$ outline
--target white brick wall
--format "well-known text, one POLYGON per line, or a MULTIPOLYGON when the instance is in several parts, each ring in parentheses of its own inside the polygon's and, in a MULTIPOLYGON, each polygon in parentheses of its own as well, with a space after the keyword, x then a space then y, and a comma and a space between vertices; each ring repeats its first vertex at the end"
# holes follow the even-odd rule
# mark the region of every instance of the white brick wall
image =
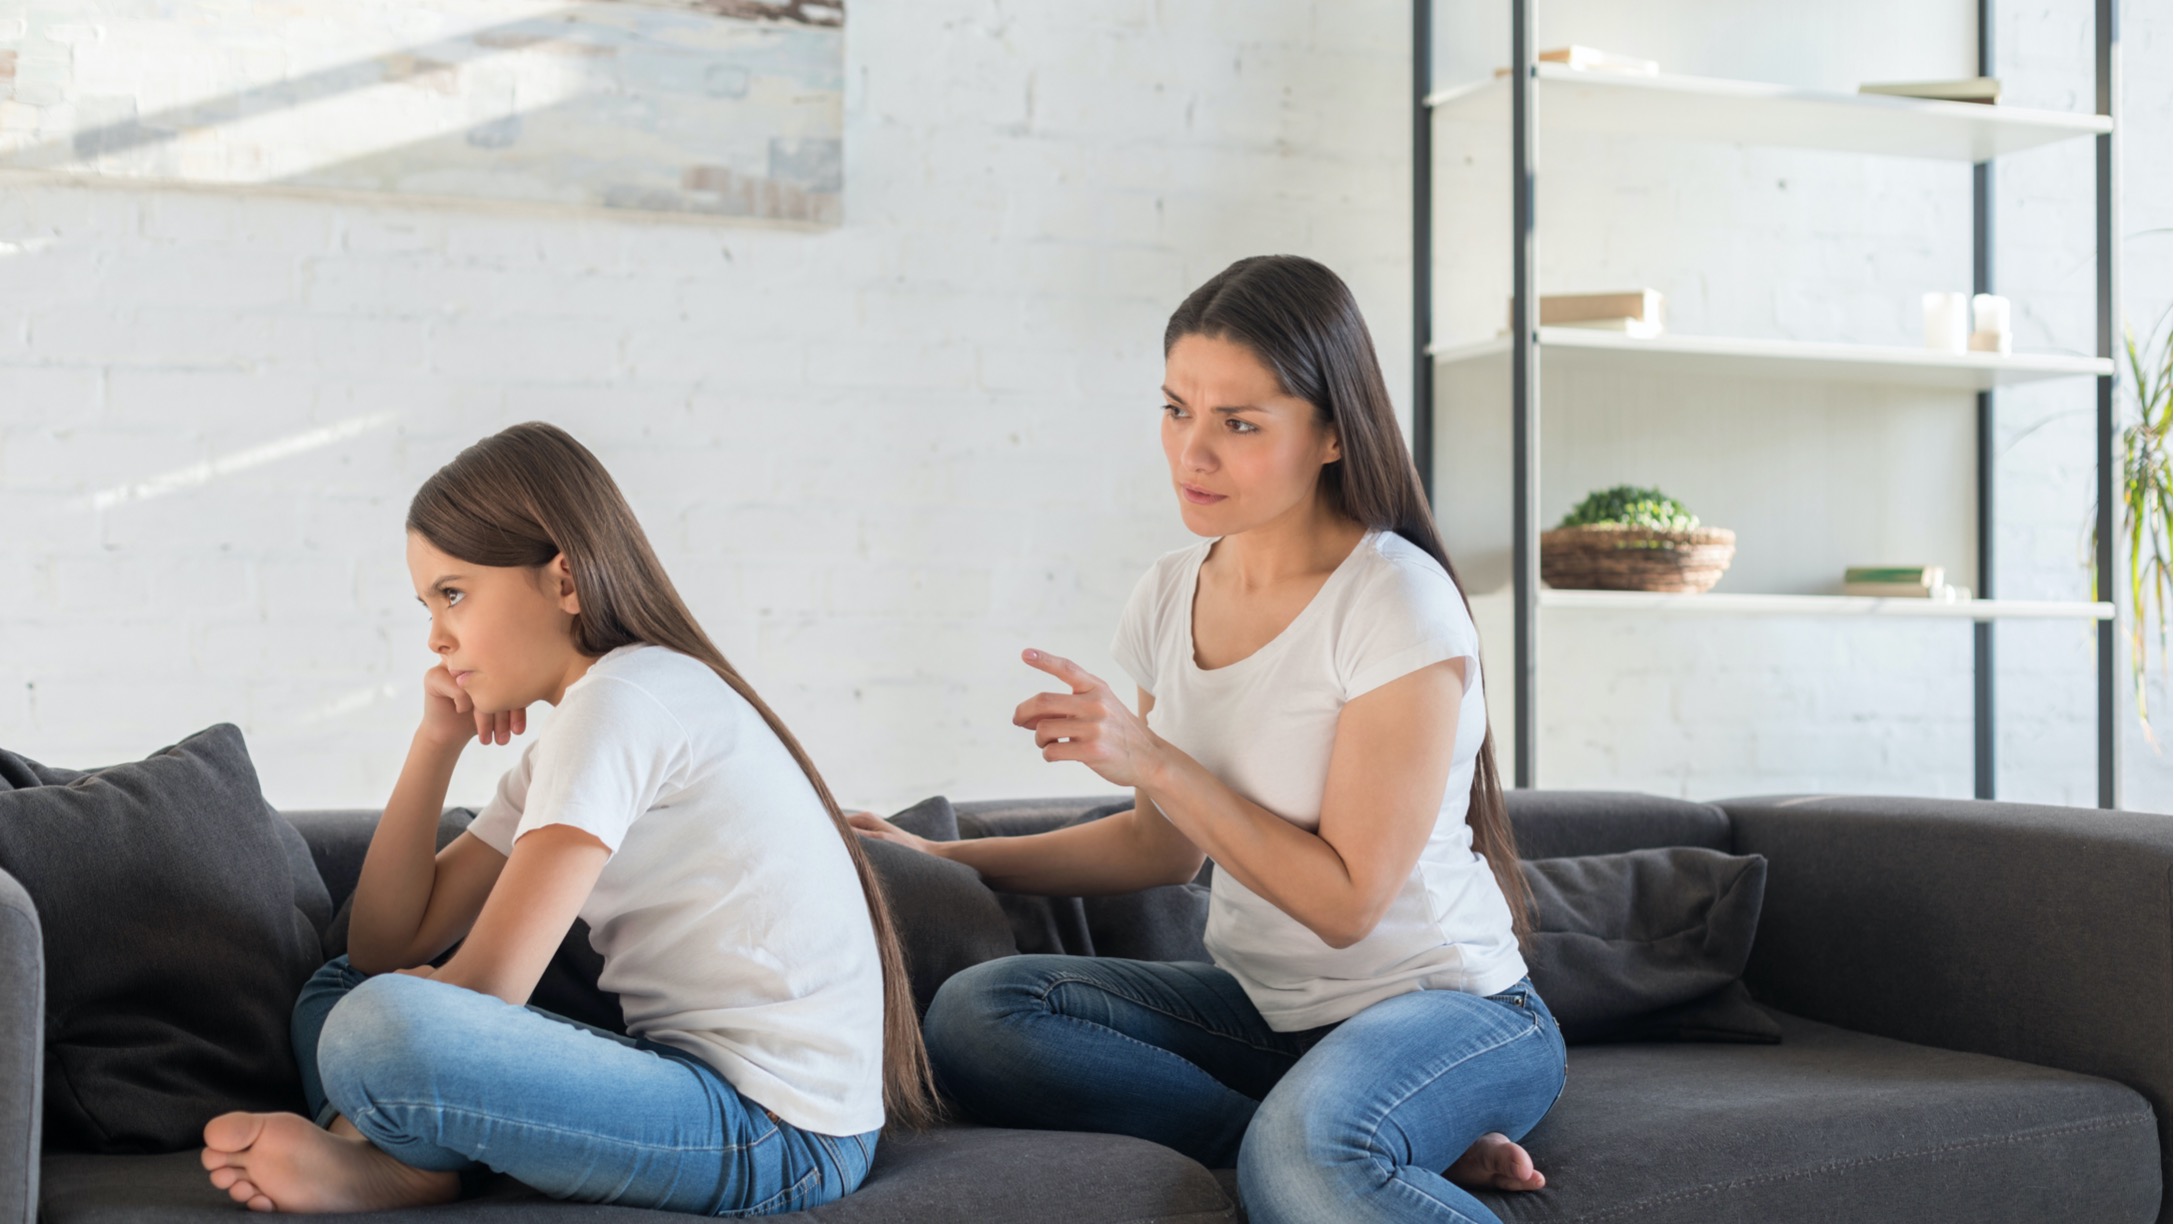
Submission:
MULTIPOLYGON (((1402 399, 1407 356, 1406 7, 1400 1, 1054 5, 862 3, 849 28, 847 225, 824 233, 244 195, 6 183, 1 206, 0 346, 0 744, 75 766, 138 756, 215 720, 243 726, 272 801, 283 806, 382 804, 400 765, 428 656, 402 559, 401 514, 416 485, 463 444, 523 418, 556 420, 597 450, 622 483, 684 593, 714 635, 809 743, 843 795, 866 804, 1101 788, 1079 767, 1048 767, 1008 719, 1013 705, 1042 686, 1016 656, 1029 643, 1075 654, 1116 676, 1104 653, 1120 602, 1151 557, 1188 539, 1162 487, 1155 426, 1162 323, 1186 291, 1236 256, 1278 249, 1322 257, 1356 286, 1402 399), (376 413, 391 419, 352 438, 155 497, 91 510, 92 495, 376 413)), ((479 803, 514 749, 470 750, 454 798, 479 803)))
MULTIPOLYGON (((415 486, 462 445, 514 421, 543 417, 576 431, 616 472, 691 605, 858 803, 1099 789, 1079 767, 1046 767, 1007 717, 1039 684, 1015 656, 1028 643, 1073 653, 1116 676, 1104 650, 1120 602, 1150 557, 1187 539, 1164 492, 1153 421, 1161 325, 1185 291, 1238 255, 1281 249, 1322 257, 1356 286, 1401 403, 1407 386, 1407 7, 1401 0, 1023 4, 1000 0, 868 1, 848 28, 847 225, 821 233, 246 195, 6 183, 0 197, 0 744, 75 766, 137 756, 216 720, 243 726, 273 802, 287 806, 382 804, 413 724, 424 629, 401 562, 400 517, 415 486), (331 426, 368 426, 339 442, 99 511, 91 497, 331 426)), ((1547 785, 1623 786, 1699 796, 1806 788, 1969 793, 1969 632, 1956 625, 1835 628, 1755 621, 1668 627, 1588 620, 1551 640, 1547 785)), ((1917 327, 1900 307, 1966 248, 1925 240, 1928 215, 1964 217, 1948 168, 1847 168, 1825 194, 1783 195, 1756 222, 1798 237, 1777 297, 1731 269, 1774 248, 1772 236, 1716 210, 1722 197, 1783 167, 1793 189, 1817 183, 1767 152, 1708 151, 1610 203, 1621 222, 1596 234, 1606 256, 1630 258, 1658 232, 1696 235, 1705 279, 1669 284, 1681 327, 1879 340, 1917 327)), ((2004 794, 2090 803, 2090 672, 2074 626, 2003 626, 2004 794)), ((2004 402, 2006 429, 2057 417, 2005 455, 2004 591, 2070 595, 2085 457, 2075 388, 2004 402)), ((2072 160, 2005 176, 2004 290, 2036 284, 2020 345, 2089 343, 2090 219, 2072 160)), ((2135 1, 2128 6, 2126 230, 2168 224, 2168 14, 2135 1)), ((2015 102, 2076 107, 2080 17, 2005 5, 2004 48, 2041 47, 2060 63, 2006 66, 2015 102)), ((2136 241, 2126 297, 2147 318, 2168 301, 2166 235, 2136 241)), ((479 749, 463 765, 453 797, 477 803, 514 750, 479 749)), ((2168 808, 2166 773, 2131 754, 2132 804, 2168 808)), ((1789 55, 1691 70, 1784 79, 1789 55)), ((1695 29, 1722 9, 1683 0, 1695 29)))

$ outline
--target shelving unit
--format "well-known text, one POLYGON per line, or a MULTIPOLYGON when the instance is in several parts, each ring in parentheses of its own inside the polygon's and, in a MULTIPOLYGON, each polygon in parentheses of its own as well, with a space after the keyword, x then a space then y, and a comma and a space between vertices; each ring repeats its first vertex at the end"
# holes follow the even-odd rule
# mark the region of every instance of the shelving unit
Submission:
MULTIPOLYGON (((2058 377, 2113 375, 2112 360, 2055 354, 1946 353, 1929 349, 1710 336, 1667 335, 1646 339, 1575 327, 1542 327, 1537 330, 1545 359, 1566 364, 1602 366, 1634 372, 1710 377, 1751 376, 1930 387, 1975 392, 2058 377)), ((1509 352, 1511 340, 1507 337, 1430 349, 1441 365, 1499 358, 1509 352)))
MULTIPOLYGON (((1442 89, 1433 88, 1433 0, 1414 0, 1414 447, 1424 484, 1433 487, 1437 369, 1508 358, 1511 368, 1514 786, 1533 787, 1539 754, 1535 675, 1539 608, 1662 616, 1826 616, 1958 619, 1974 623, 1975 795, 1994 798, 1994 622, 2007 619, 2087 619, 2096 623, 2099 805, 2118 807, 2115 605, 2109 601, 2023 601, 1995 599, 1993 397, 1998 388, 2047 379, 2092 377, 2097 393, 2098 574, 2114 575, 2114 162, 2116 75, 2113 0, 2096 0, 2095 115, 1861 94, 1836 94, 1770 84, 1667 75, 1634 77, 1537 62, 1535 0, 1511 0, 1513 73, 1442 89), (1681 335, 1642 339, 1589 329, 1539 326, 1534 253, 1537 138, 1542 130, 1595 132, 1972 162, 1974 292, 1993 292, 1992 159, 2065 139, 2094 138, 2096 145, 2097 355, 1945 353, 1913 348, 1681 335), (1540 372, 1548 366, 1674 377, 1788 379, 1935 389, 1976 395, 1977 583, 1981 598, 1958 602, 1817 595, 1560 591, 1540 586, 1540 372), (1433 131, 1440 119, 1506 125, 1512 140, 1513 327, 1509 335, 1464 343, 1438 339, 1433 324, 1433 131)), ((1993 51, 1988 0, 1976 0, 1979 72, 1993 75, 1993 51)))

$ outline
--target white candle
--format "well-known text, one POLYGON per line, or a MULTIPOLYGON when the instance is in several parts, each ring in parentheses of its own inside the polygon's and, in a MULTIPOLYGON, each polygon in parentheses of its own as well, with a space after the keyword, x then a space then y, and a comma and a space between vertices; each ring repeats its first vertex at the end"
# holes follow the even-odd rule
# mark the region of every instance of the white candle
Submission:
POLYGON ((1991 294, 1977 294, 1971 299, 1974 332, 2002 335, 2010 333, 2010 304, 2007 298, 1991 294))
POLYGON ((1925 343, 1928 348, 1948 352, 1967 352, 1968 326, 1967 306, 1968 294, 1951 291, 1934 291, 1923 294, 1923 308, 1925 319, 1925 343))

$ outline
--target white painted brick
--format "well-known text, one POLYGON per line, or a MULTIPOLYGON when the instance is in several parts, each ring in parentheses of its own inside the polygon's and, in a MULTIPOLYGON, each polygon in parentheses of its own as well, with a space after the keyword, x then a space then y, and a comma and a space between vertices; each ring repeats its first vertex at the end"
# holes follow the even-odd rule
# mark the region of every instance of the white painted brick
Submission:
MULTIPOLYGON (((400 516, 417 483, 477 436, 531 417, 573 428, 621 479, 692 609, 805 735, 843 792, 878 807, 918 798, 1101 790, 1083 770, 1046 767, 1005 718, 1037 681, 1015 656, 1030 641, 1104 667, 1112 618, 1149 559, 1189 540, 1173 513, 1151 412, 1163 322, 1183 294, 1238 255, 1286 249, 1323 257, 1352 283, 1404 401, 1407 6, 1188 0, 1052 6, 944 0, 858 8, 848 50, 846 227, 827 233, 62 183, 0 191, 0 241, 53 238, 38 254, 0 259, 0 566, 0 638, 50 640, 72 668, 155 606, 158 630, 127 646, 138 683, 64 683, 0 660, 0 741, 79 763, 139 756, 213 720, 243 722, 268 793, 282 803, 382 804, 413 725, 423 632, 400 555, 400 516), (397 426, 142 505, 69 512, 68 498, 316 426, 388 410, 397 426)), ((1707 796, 1801 788, 1969 794, 1970 629, 1801 619, 1676 624, 1545 615, 1543 782, 1707 796)), ((1543 284, 1652 283, 1670 293, 1677 330, 1913 344, 1919 291, 1970 275, 1961 167, 1792 151, 1568 138, 1550 140, 1541 184, 1543 284)), ((2074 145, 2003 163, 2001 287, 2016 297, 2020 345, 2085 350, 2091 344, 2090 149, 2074 145)), ((2073 594, 2092 419, 2075 386, 2005 392, 2005 439, 2056 418, 2002 453, 2003 590, 2073 594)), ((2090 630, 2005 624, 2001 629, 2004 792, 2090 802, 2090 630)), ((1440 136, 1444 321, 1495 325, 1505 292, 1500 131, 1440 136)), ((2167 225, 2167 86, 2138 65, 2167 62, 2167 12, 2131 0, 2127 76, 2126 230, 2167 225)), ((1999 6, 2007 102, 2081 109, 2085 15, 1999 6)), ((464 758, 455 800, 478 801, 514 751, 464 758)), ((2126 312, 2150 315, 2169 299, 2167 277, 2125 273, 2126 312)), ((1507 639, 1487 644, 1492 668, 1509 668, 1507 639)))

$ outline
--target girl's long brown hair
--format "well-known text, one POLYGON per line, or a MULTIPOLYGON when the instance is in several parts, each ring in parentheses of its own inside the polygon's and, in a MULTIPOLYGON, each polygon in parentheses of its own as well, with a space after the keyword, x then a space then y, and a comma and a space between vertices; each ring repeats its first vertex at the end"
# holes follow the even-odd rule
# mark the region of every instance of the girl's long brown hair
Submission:
POLYGON ((578 650, 590 658, 636 642, 666 647, 702 661, 759 713, 806 774, 846 846, 860 880, 880 953, 884 1001, 884 1097, 888 1129, 922 1130, 937 1120, 938 1106, 901 948, 879 880, 832 793, 803 747, 699 626, 664 571, 621 491, 595 456, 565 431, 545 423, 529 421, 470 445, 426 482, 412 500, 405 525, 440 551, 474 565, 539 568, 561 553, 568 559, 581 609, 572 626, 578 650))
MULTIPOLYGON (((1166 356, 1181 337, 1195 335, 1232 341, 1248 347, 1275 374, 1284 393, 1311 403, 1339 440, 1342 458, 1322 468, 1320 492, 1332 509, 1370 528, 1392 530, 1429 554, 1450 576, 1471 617, 1471 605, 1444 548, 1412 458, 1403 443, 1372 341, 1353 295, 1343 281, 1325 265, 1296 255, 1246 257, 1230 265, 1188 296, 1170 318, 1163 341, 1166 356)), ((1467 815, 1475 847, 1487 861, 1512 911, 1516 939, 1526 947, 1531 930, 1532 895, 1522 872, 1495 762, 1492 730, 1485 730, 1476 761, 1467 815)))

